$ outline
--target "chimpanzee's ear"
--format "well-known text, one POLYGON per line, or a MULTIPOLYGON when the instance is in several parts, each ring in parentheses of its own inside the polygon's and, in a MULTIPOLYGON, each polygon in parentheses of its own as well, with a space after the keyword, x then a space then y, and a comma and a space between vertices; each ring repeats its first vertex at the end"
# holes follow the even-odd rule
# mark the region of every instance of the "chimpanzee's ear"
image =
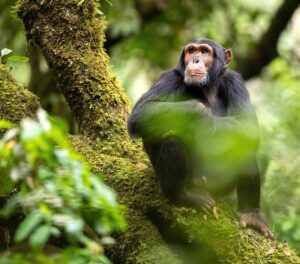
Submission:
POLYGON ((232 59, 233 58, 233 54, 231 49, 226 49, 224 50, 225 56, 225 65, 223 66, 227 67, 232 59))

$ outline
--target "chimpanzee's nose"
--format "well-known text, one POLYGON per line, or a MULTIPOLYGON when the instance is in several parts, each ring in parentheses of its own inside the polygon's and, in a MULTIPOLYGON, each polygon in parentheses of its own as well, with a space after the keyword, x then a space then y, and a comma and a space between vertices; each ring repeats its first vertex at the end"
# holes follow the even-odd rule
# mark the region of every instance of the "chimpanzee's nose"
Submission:
POLYGON ((193 58, 193 63, 199 64, 198 63, 200 62, 200 58, 198 56, 193 58))

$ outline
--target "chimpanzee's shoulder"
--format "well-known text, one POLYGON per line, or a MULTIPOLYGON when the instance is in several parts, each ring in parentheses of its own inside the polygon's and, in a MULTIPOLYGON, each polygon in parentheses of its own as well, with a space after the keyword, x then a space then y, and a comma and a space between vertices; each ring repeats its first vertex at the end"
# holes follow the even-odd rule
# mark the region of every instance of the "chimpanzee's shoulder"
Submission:
POLYGON ((158 81, 161 80, 167 81, 170 82, 170 81, 173 82, 183 81, 183 78, 179 72, 175 69, 172 69, 168 70, 162 73, 159 78, 158 81))
POLYGON ((232 108, 237 108, 239 109, 248 107, 250 104, 250 100, 248 91, 245 86, 244 83, 242 76, 237 72, 233 70, 227 69, 226 71, 220 80, 218 90, 218 95, 223 101, 223 102, 227 107, 232 108))
POLYGON ((242 78, 241 74, 233 70, 229 69, 228 68, 223 76, 221 83, 220 82, 221 89, 224 89, 227 93, 232 94, 239 94, 242 96, 248 97, 249 95, 244 83, 243 76, 242 78))
POLYGON ((183 79, 183 78, 179 72, 177 70, 173 69, 171 70, 170 70, 163 72, 157 80, 156 80, 151 88, 151 90, 159 90, 160 92, 173 93, 179 90, 182 90, 183 84, 184 84, 183 79))
POLYGON ((242 75, 236 71, 229 69, 228 68, 224 74, 223 79, 227 84, 227 82, 229 83, 233 83, 235 82, 240 83, 244 83, 242 75))

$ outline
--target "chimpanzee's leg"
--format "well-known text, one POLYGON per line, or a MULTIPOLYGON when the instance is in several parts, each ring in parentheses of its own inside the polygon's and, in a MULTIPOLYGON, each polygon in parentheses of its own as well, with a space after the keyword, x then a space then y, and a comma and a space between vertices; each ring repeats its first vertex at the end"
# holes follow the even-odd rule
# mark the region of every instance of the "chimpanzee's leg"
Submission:
POLYGON ((259 214, 260 192, 260 174, 255 156, 253 159, 250 163, 250 165, 247 170, 245 170, 246 173, 240 178, 237 186, 238 206, 238 210, 240 213, 240 222, 243 227, 251 227, 263 233, 267 237, 274 238, 272 231, 268 227, 263 219, 259 214))
POLYGON ((250 163, 248 168, 246 168, 242 176, 238 179, 237 190, 238 206, 238 210, 241 212, 254 211, 258 211, 260 207, 259 202, 260 204, 260 173, 258 167, 257 162, 255 157, 254 156, 250 163))
POLYGON ((185 183, 187 178, 190 173, 187 159, 182 147, 180 145, 175 139, 171 139, 158 143, 149 143, 144 141, 144 145, 145 149, 149 156, 152 164, 155 170, 163 191, 165 195, 169 200, 174 202, 177 201, 181 194, 184 190, 185 183))
POLYGON ((215 202, 204 192, 203 194, 186 191, 186 184, 190 177, 193 177, 192 172, 188 158, 181 143, 174 139, 169 139, 159 143, 151 143, 144 141, 144 147, 150 158, 152 164, 155 170, 161 185, 161 187, 166 197, 173 202, 206 210, 210 210, 215 202))

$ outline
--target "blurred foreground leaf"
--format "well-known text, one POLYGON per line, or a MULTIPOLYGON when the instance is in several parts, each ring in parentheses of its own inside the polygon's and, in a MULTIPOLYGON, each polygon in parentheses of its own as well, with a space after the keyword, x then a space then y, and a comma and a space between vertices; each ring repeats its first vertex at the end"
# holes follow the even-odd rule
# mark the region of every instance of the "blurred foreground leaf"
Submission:
MULTIPOLYGON (((0 142, 0 172, 1 194, 7 194, 15 184, 20 191, 13 196, 2 210, 2 215, 11 216, 20 206, 25 214, 25 218, 16 231, 15 242, 25 241, 32 250, 43 249, 50 237, 63 235, 75 252, 74 256, 79 254, 78 260, 71 263, 110 263, 102 254, 102 250, 95 251, 91 245, 98 245, 97 248, 102 248, 103 241, 100 237, 108 238, 112 232, 125 230, 126 225, 122 215, 124 208, 117 204, 115 193, 104 184, 101 176, 92 174, 88 165, 83 160, 81 156, 70 149, 66 137, 66 132, 56 122, 49 119, 46 113, 40 109, 37 114, 38 121, 26 118, 22 121, 19 129, 14 128, 6 132, 0 142)), ((61 252, 52 256, 56 259, 69 258, 68 252, 69 248, 67 247, 61 252)), ((19 259, 13 254, 2 258, 19 259)), ((11 127, 10 124, 2 123, 2 127, 11 127)), ((31 253, 27 252, 24 258, 31 253)))

